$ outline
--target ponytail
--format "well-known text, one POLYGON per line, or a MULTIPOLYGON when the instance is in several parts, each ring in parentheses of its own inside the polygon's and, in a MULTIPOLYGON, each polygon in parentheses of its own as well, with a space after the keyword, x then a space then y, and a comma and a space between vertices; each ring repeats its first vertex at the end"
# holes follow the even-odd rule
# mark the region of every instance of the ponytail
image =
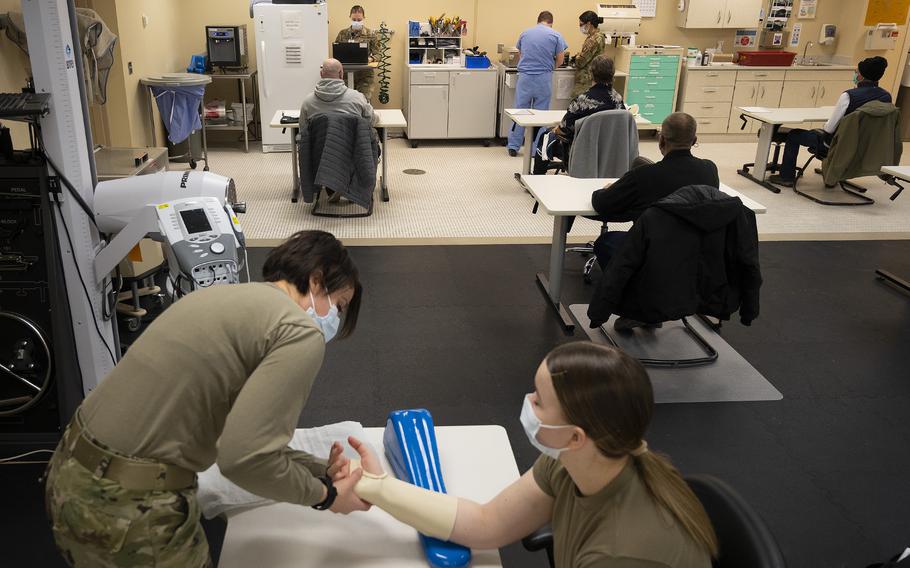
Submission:
POLYGON ((666 457, 647 450, 647 446, 643 445, 644 451, 633 453, 630 457, 634 464, 640 478, 648 491, 660 506, 668 510, 691 538, 714 558, 718 556, 718 541, 710 520, 703 506, 678 471, 666 457))

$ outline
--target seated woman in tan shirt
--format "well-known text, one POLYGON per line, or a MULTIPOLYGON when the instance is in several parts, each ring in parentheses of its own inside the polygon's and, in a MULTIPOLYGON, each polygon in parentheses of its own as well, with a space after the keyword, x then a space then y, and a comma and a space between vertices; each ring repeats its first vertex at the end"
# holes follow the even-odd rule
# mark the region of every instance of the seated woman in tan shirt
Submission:
POLYGON ((654 402, 651 384, 642 364, 619 350, 583 341, 560 346, 548 354, 535 375, 535 392, 526 396, 520 419, 532 444, 544 453, 530 470, 486 505, 423 490, 384 475, 375 455, 356 439, 348 440, 362 456, 360 464, 336 456, 328 471, 339 480, 362 466, 362 477, 355 487, 356 494, 430 536, 481 549, 500 548, 552 523, 556 566, 562 568, 709 568, 717 550, 716 536, 703 507, 668 459, 650 451, 643 438, 653 414, 654 402))

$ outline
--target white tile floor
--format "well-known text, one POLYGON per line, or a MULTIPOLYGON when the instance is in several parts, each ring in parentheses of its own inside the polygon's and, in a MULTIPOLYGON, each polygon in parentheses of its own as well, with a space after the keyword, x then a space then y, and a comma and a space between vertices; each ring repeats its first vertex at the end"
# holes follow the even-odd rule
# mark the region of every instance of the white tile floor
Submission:
MULTIPOLYGON (((283 239, 295 231, 307 228, 323 229, 349 241, 366 240, 391 243, 410 242, 479 242, 490 243, 549 242, 553 220, 543 213, 532 215, 533 198, 519 187, 512 174, 521 168, 521 158, 510 158, 502 146, 483 147, 479 142, 425 142, 415 149, 399 138, 388 143, 390 202, 377 201, 371 218, 336 219, 311 216, 312 205, 290 203, 291 169, 290 154, 263 154, 254 146, 249 153, 229 148, 210 149, 211 171, 235 178, 240 198, 248 203, 248 212, 241 220, 249 239, 283 239), (408 175, 401 172, 410 168, 425 170, 425 175, 408 175)), ((758 216, 761 238, 841 238, 910 237, 910 188, 894 202, 888 199, 894 189, 875 178, 861 180, 877 203, 862 207, 830 207, 816 204, 785 189, 777 195, 736 174, 737 167, 754 159, 755 142, 713 142, 701 144, 693 153, 717 162, 723 182, 767 206, 768 213, 758 216)), ((598 234, 599 224, 579 218, 571 234, 578 239, 598 234)), ((655 141, 642 140, 640 153, 653 159, 661 157, 655 141)), ((806 187, 822 187, 821 177, 812 173, 801 183, 806 187)), ((905 150, 903 163, 910 163, 910 155, 905 150)))

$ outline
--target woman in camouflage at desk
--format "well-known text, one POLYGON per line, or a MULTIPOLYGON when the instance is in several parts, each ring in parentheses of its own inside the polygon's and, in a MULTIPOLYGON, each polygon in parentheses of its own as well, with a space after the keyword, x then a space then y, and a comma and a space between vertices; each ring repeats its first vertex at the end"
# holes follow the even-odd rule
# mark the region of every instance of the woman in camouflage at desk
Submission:
POLYGON ((580 53, 576 57, 574 62, 575 74, 575 84, 572 94, 573 99, 586 92, 593 83, 591 64, 595 58, 604 53, 606 46, 606 37, 598 28, 600 19, 595 12, 589 10, 582 13, 579 17, 580 31, 587 36, 580 53))
MULTIPOLYGON (((375 61, 379 52, 379 40, 377 34, 364 25, 365 12, 362 6, 356 4, 350 10, 351 26, 340 30, 335 40, 336 43, 355 42, 364 42, 368 44, 370 62, 375 61)), ((354 72, 354 88, 365 96, 370 102, 375 85, 375 72, 371 69, 354 72)))

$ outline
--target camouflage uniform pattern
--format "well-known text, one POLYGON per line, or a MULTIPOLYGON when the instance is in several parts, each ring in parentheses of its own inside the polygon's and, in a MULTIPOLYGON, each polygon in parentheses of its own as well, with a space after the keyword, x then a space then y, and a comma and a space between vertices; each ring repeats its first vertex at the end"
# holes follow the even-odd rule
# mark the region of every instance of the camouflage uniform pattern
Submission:
MULTIPOLYGON (((368 42, 369 57, 374 61, 378 59, 380 48, 378 34, 366 27, 356 31, 349 26, 339 32, 335 41, 336 43, 349 42, 368 42)), ((368 102, 372 102, 372 97, 375 86, 375 74, 374 70, 362 70, 354 72, 354 88, 365 96, 368 102)))
POLYGON ((57 547, 69 565, 77 568, 142 567, 173 568, 211 568, 207 541, 201 523, 195 487, 179 491, 140 491, 124 489, 117 481, 96 477, 70 455, 65 443, 61 442, 50 461, 45 492, 47 510, 57 547))
POLYGON ((572 94, 573 99, 584 93, 590 88, 593 83, 593 76, 591 68, 591 64, 596 57, 604 53, 606 46, 606 39, 604 33, 597 31, 587 36, 581 51, 576 57, 574 65, 576 71, 575 78, 575 85, 572 94))

